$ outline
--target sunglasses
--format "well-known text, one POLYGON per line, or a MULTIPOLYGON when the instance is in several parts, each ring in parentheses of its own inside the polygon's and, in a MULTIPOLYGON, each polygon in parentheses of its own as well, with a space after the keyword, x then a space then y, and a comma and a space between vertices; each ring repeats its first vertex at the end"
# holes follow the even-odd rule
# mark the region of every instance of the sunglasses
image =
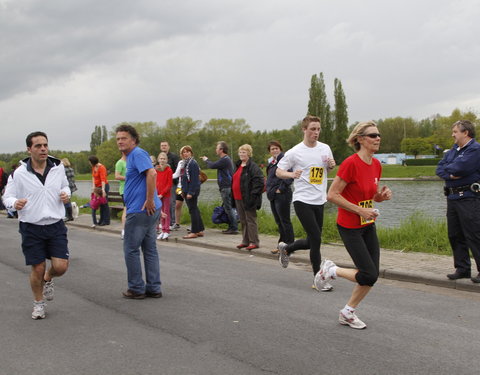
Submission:
POLYGON ((371 133, 370 134, 366 134, 362 135, 373 139, 374 139, 378 137, 381 138, 381 134, 379 133, 371 133))

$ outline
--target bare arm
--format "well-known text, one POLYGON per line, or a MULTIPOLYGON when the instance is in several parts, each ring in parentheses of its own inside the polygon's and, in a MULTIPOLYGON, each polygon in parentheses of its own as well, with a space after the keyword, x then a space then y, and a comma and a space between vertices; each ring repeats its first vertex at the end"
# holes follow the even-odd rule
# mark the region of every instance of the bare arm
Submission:
POLYGON ((296 179, 300 178, 301 174, 302 174, 302 170, 298 170, 290 172, 291 171, 280 169, 282 168, 277 168, 276 171, 276 176, 281 179, 287 179, 292 178, 296 179))
POLYGON ((146 184, 147 188, 146 195, 146 200, 142 208, 147 210, 147 215, 153 215, 156 209, 154 199, 154 195, 156 192, 156 178, 157 174, 154 168, 151 168, 145 171, 146 177, 146 184))

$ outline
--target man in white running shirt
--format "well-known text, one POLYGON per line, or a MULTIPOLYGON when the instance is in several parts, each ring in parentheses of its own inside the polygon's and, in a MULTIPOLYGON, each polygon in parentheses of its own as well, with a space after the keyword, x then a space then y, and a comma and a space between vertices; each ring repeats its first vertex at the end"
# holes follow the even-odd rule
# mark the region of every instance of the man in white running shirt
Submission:
MULTIPOLYGON (((294 179, 293 205, 296 213, 307 235, 307 239, 299 239, 290 244, 279 243, 279 261, 284 268, 288 267, 290 254, 298 250, 310 249, 310 258, 314 276, 320 269, 321 258, 320 251, 321 238, 323 223, 323 212, 327 194, 327 172, 333 169, 336 165, 330 147, 326 144, 318 141, 321 129, 320 118, 309 115, 302 120, 302 128, 304 135, 303 141, 290 149, 280 161, 276 173, 277 177, 285 179, 290 178, 294 179)), ((326 284, 321 291, 329 291, 333 289, 331 285, 326 284)))

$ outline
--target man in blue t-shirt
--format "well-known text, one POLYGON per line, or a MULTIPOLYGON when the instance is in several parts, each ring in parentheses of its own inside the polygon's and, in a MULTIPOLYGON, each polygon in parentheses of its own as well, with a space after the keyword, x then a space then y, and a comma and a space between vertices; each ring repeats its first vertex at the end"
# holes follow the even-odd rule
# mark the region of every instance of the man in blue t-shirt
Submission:
POLYGON ((139 136, 135 128, 129 125, 119 125, 116 130, 116 139, 118 148, 127 158, 127 169, 125 178, 124 199, 127 210, 123 248, 127 270, 128 290, 123 293, 123 297, 131 299, 143 299, 147 297, 158 298, 162 297, 160 275, 159 257, 156 246, 156 227, 160 217, 161 202, 156 193, 156 172, 153 167, 148 153, 139 147, 139 136), (145 269, 145 282, 142 277, 142 270, 140 258, 140 246, 143 253, 145 269))

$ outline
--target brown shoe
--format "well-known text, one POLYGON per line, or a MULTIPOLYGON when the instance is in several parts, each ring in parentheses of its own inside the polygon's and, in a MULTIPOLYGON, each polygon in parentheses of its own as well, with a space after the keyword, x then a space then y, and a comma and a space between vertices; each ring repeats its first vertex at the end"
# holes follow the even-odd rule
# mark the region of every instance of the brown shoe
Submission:
POLYGON ((198 236, 198 235, 194 233, 189 233, 191 234, 186 235, 181 238, 186 239, 190 239, 197 238, 198 236))
POLYGON ((145 293, 136 293, 132 291, 130 289, 125 292, 122 292, 124 298, 131 299, 143 299, 147 296, 146 295, 145 293))
POLYGON ((162 292, 156 292, 158 293, 152 292, 147 292, 145 293, 146 297, 153 298, 162 298, 162 292))
POLYGON ((276 249, 271 250, 271 253, 274 254, 278 254, 279 252, 278 248, 276 249))

